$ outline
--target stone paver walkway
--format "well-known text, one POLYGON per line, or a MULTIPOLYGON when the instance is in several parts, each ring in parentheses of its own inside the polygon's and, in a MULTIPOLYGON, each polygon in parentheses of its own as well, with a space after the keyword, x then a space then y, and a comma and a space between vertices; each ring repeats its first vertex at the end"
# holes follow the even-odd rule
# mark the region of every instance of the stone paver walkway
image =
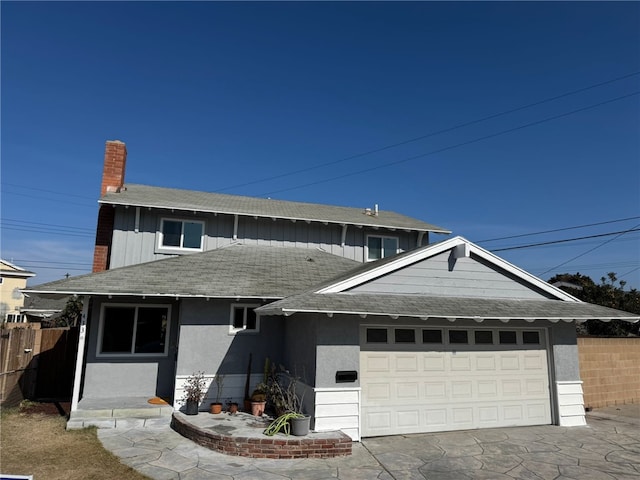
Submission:
POLYGON ((169 428, 168 421, 146 422, 144 427, 138 426, 98 430, 98 435, 104 446, 118 456, 125 463, 154 479, 195 480, 199 479, 226 480, 260 479, 265 480, 321 480, 328 479, 355 480, 379 479, 384 480, 465 480, 470 479, 505 480, 640 480, 640 421, 631 417, 599 416, 588 416, 589 426, 568 428, 553 426, 503 428, 432 434, 422 434, 364 439, 363 443, 354 443, 353 456, 332 459, 272 460, 241 458, 215 453, 184 438, 169 428))

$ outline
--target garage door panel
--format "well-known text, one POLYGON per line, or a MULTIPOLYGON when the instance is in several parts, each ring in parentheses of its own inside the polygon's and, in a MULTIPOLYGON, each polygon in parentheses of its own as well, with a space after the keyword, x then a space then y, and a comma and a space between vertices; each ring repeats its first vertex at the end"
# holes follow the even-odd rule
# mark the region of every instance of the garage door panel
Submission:
POLYGON ((445 359, 441 352, 440 354, 433 354, 423 355, 423 368, 425 371, 438 372, 445 372, 445 359))
POLYGON ((493 380, 480 380, 477 382, 478 392, 478 397, 484 400, 497 398, 498 394, 498 385, 497 381, 493 380))
POLYGON ((522 425, 551 424, 547 351, 528 346, 524 348, 512 345, 493 345, 475 349, 473 345, 442 345, 442 351, 415 352, 417 345, 394 345, 397 349, 405 348, 412 351, 371 351, 361 350, 361 374, 362 396, 361 412, 363 436, 385 435, 522 425))
POLYGON ((395 368, 396 373, 408 373, 415 374, 418 370, 418 354, 413 354, 409 355, 396 355, 395 360, 396 363, 395 368))
POLYGON ((466 372, 471 371, 471 360, 470 355, 466 354, 455 354, 450 357, 450 365, 452 371, 462 372, 466 372))
POLYGON ((465 399, 465 400, 473 397, 473 390, 471 381, 451 381, 451 396, 453 399, 460 398, 465 399))
POLYGON ((390 359, 388 355, 381 353, 376 354, 371 354, 366 356, 364 364, 361 363, 362 369, 362 375, 369 373, 387 373, 391 372, 390 359))
POLYGON ((496 361, 495 354, 478 354, 475 358, 476 371, 480 371, 483 372, 488 371, 492 371, 496 370, 496 361))
POLYGON ((499 357, 500 370, 520 370, 520 365, 519 356, 516 354, 500 354, 499 357))
POLYGON ((424 388, 425 398, 429 400, 434 402, 440 400, 444 400, 447 398, 446 385, 444 381, 438 382, 428 382, 424 383, 424 388))

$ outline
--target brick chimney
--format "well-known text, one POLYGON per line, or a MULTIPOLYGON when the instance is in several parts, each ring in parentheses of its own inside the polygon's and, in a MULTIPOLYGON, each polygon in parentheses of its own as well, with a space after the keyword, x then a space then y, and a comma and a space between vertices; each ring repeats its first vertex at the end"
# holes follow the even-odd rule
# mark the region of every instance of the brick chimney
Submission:
POLYGON ((119 192, 124 184, 125 170, 126 164, 127 152, 125 144, 118 140, 106 141, 105 151, 103 172, 101 190, 101 197, 108 193, 119 192))
MULTIPOLYGON (((101 190, 101 198, 107 193, 120 192, 124 182, 127 153, 125 144, 118 140, 106 141, 101 190)), ((115 214, 115 210, 114 206, 101 204, 99 208, 94 252, 93 267, 93 272, 100 272, 108 269, 110 257, 115 214)))

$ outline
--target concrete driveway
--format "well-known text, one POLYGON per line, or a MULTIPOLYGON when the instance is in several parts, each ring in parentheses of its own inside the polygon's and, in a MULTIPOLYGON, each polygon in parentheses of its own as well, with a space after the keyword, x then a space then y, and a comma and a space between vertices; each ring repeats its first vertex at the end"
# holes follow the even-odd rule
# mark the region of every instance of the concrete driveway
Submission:
POLYGON ((446 480, 486 479, 559 480, 615 480, 640 479, 640 405, 631 405, 593 411, 588 417, 589 426, 568 428, 552 426, 506 428, 445 433, 372 438, 354 445, 353 456, 333 459, 271 460, 225 456, 196 445, 170 429, 166 419, 158 419, 157 423, 147 422, 145 427, 99 429, 98 435, 104 446, 130 466, 154 479, 198 479, 231 480, 252 479, 271 480, 296 479, 319 480, 327 479, 356 480, 376 479, 417 480, 431 479, 446 480))

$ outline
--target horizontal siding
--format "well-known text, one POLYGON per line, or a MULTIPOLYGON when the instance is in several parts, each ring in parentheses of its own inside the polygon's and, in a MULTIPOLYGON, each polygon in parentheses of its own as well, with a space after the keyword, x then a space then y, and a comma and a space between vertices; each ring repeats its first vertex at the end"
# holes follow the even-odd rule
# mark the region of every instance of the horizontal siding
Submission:
POLYGON ((340 430, 351 437, 353 441, 360 441, 360 388, 355 388, 317 389, 315 392, 315 418, 314 431, 327 431, 340 430))
MULTIPOLYGON (((319 248, 332 254, 358 261, 364 261, 364 245, 367 234, 381 234, 398 236, 401 251, 415 248, 417 233, 397 232, 390 232, 353 227, 348 227, 344 247, 342 243, 342 227, 338 225, 313 222, 309 223, 303 221, 275 220, 263 218, 239 217, 237 236, 237 241, 250 245, 308 248, 319 248)), ((140 208, 139 232, 135 232, 135 222, 136 208, 117 207, 116 211, 110 267, 113 268, 157 260, 174 255, 156 252, 156 233, 162 218, 190 219, 205 221, 205 230, 204 251, 223 247, 233 242, 234 217, 230 215, 191 215, 162 212, 140 208)))
POLYGON ((495 298, 541 299, 546 297, 542 294, 524 285, 502 272, 495 270, 473 258, 459 258, 451 265, 449 260, 450 252, 446 252, 369 282, 353 289, 354 293, 434 295, 495 298))
POLYGON ((555 383, 558 397, 558 420, 560 426, 575 426, 586 425, 583 395, 582 390, 582 381, 576 381, 570 382, 566 381, 559 381, 555 383))
MULTIPOLYGON (((241 409, 243 404, 246 375, 226 375, 224 379, 223 389, 220 398, 220 402, 225 403, 230 399, 230 401, 239 403, 241 409)), ((217 389, 216 384, 213 382, 214 374, 205 374, 206 386, 207 392, 200 405, 200 410, 204 411, 208 411, 210 403, 216 402, 217 389)), ((188 377, 187 375, 176 375, 174 395, 174 408, 177 409, 184 405, 183 399, 184 393, 184 385, 188 377)), ((255 385, 262 381, 262 374, 252 374, 251 379, 251 385, 255 385)))

